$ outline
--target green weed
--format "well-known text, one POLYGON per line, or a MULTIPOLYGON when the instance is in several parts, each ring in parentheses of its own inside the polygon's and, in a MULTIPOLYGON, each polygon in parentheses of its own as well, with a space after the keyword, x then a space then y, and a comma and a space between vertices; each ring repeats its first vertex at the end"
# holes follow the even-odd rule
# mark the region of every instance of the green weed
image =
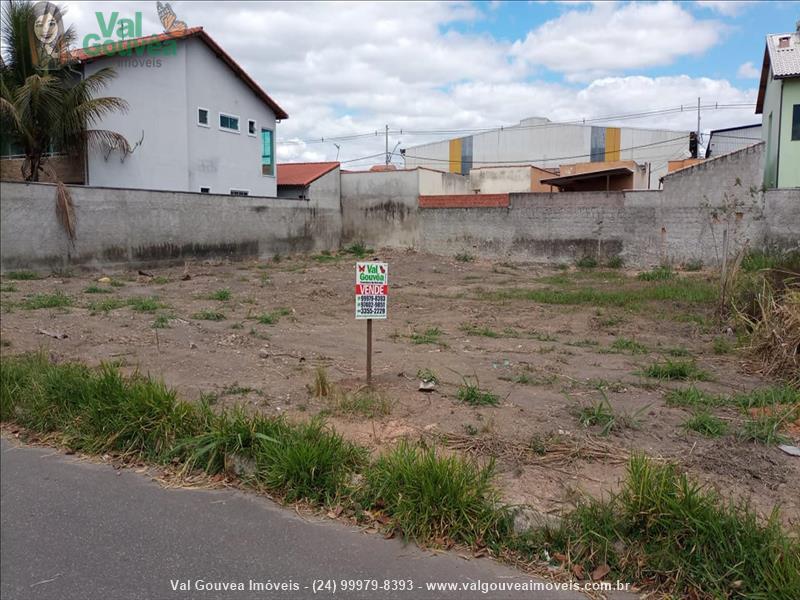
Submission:
POLYGON ((220 321, 225 320, 226 316, 223 312, 211 310, 202 310, 192 315, 192 318, 197 320, 220 321))
POLYGON ((734 349, 734 345, 731 341, 724 337, 716 337, 713 341, 713 350, 714 354, 721 355, 732 353, 734 349))
POLYGON ((358 258, 364 258, 368 255, 374 253, 374 250, 370 248, 366 245, 364 241, 356 241, 347 246, 341 250, 344 253, 353 255, 358 258))
POLYGON ((687 388, 671 390, 666 395, 665 399, 668 406, 698 408, 718 406, 725 404, 725 399, 720 396, 710 394, 692 386, 687 388))
POLYGON ((113 293, 114 290, 93 284, 84 289, 84 293, 89 294, 106 294, 113 293))
POLYGON ((271 325, 277 323, 281 317, 286 316, 292 314, 292 309, 282 307, 267 313, 263 313, 255 318, 260 324, 271 325))
POLYGON ((495 338, 501 337, 501 334, 488 327, 465 323, 461 325, 460 329, 468 335, 495 338))
POLYGON ((637 278, 643 281, 663 281, 671 279, 676 275, 669 266, 660 266, 649 271, 638 273, 637 278))
POLYGON ((645 354, 648 352, 648 348, 644 345, 632 339, 622 337, 617 339, 611 344, 611 348, 616 351, 631 354, 645 354))
POLYGON ((419 369, 416 374, 416 377, 420 380, 424 382, 428 382, 439 383, 439 379, 436 373, 428 368, 423 369, 419 369))
POLYGON ((411 343, 419 345, 428 344, 444 345, 440 338, 443 332, 437 327, 431 327, 422 332, 414 332, 410 335, 411 343))
POLYGON ((170 317, 166 315, 162 314, 156 317, 153 322, 151 326, 152 328, 157 329, 169 328, 170 317))
POLYGON ((90 302, 87 307, 91 314, 96 314, 99 312, 109 313, 108 312, 124 307, 128 304, 125 300, 117 298, 108 298, 103 300, 95 301, 90 302))
POLYGON ((17 291, 17 287, 13 284, 2 284, 4 285, 0 285, 0 292, 5 293, 10 293, 15 292, 17 291))
POLYGON ((212 300, 223 301, 228 301, 231 297, 231 293, 230 289, 225 288, 214 291, 208 298, 212 300))
POLYGON ((706 411, 699 411, 685 421, 682 425, 684 429, 694 431, 706 437, 719 437, 725 435, 728 430, 727 424, 719 418, 706 411))
POLYGON ((166 308, 166 305, 160 302, 157 296, 152 296, 150 297, 141 297, 129 298, 127 301, 127 305, 133 310, 139 312, 154 312, 161 308, 166 308))
POLYGON ((613 269, 621 269, 624 265, 624 260, 618 256, 614 256, 609 259, 606 264, 607 267, 613 269))
POLYGON ((644 369, 644 374, 649 377, 660 379, 675 380, 698 380, 702 381, 709 380, 711 375, 697 367, 693 361, 677 361, 667 360, 663 362, 656 362, 649 365, 644 369))
POLYGON ((475 257, 467 252, 460 252, 462 253, 457 253, 455 256, 455 260, 459 262, 473 262, 475 259, 475 257))
POLYGON ((68 296, 61 291, 57 291, 51 294, 38 293, 23 299, 19 306, 27 310, 33 310, 51 308, 57 308, 68 307, 73 304, 72 298, 68 296))
POLYGON ((595 257, 589 256, 585 256, 576 261, 576 266, 579 268, 588 269, 592 269, 597 267, 598 263, 595 257))
POLYGON ((766 444, 790 444, 789 438, 779 432, 785 425, 798 417, 800 405, 786 408, 775 405, 769 412, 765 412, 750 417, 746 420, 738 434, 739 438, 745 441, 751 441, 766 444))
POLYGON ((5 274, 5 278, 12 280, 36 280, 41 278, 37 273, 31 271, 23 270, 18 271, 11 271, 5 274))
POLYGON ((471 406, 495 406, 499 404, 500 400, 498 396, 489 391, 480 389, 478 383, 472 384, 465 378, 459 387, 457 393, 457 398, 461 401, 471 406))

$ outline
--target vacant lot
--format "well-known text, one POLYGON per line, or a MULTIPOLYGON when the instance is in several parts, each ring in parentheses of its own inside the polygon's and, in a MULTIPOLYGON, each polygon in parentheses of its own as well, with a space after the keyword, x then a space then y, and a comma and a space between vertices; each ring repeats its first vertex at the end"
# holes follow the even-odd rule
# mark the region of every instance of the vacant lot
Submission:
POLYGON ((748 498, 763 515, 780 504, 784 523, 800 524, 800 461, 781 452, 773 442, 776 434, 797 441, 800 433, 793 415, 777 425, 766 421, 798 399, 795 393, 749 372, 743 356, 736 352, 737 338, 714 325, 715 284, 706 274, 654 271, 640 277, 623 269, 590 268, 562 270, 423 255, 381 251, 379 256, 390 263, 389 320, 375 322, 375 391, 364 390, 365 323, 353 320, 353 257, 324 255, 235 264, 193 264, 180 268, 32 279, 28 273, 11 273, 2 279, 2 353, 7 354, 43 349, 57 360, 107 361, 162 377, 186 398, 220 405, 243 404, 256 411, 305 419, 322 412, 345 435, 380 451, 402 437, 421 438, 498 462, 498 482, 507 502, 526 502, 551 513, 563 510, 584 495, 614 489, 631 451, 673 460, 733 497, 748 498), (433 392, 418 391, 420 379, 436 378, 433 392), (768 394, 750 393, 772 387, 768 394))

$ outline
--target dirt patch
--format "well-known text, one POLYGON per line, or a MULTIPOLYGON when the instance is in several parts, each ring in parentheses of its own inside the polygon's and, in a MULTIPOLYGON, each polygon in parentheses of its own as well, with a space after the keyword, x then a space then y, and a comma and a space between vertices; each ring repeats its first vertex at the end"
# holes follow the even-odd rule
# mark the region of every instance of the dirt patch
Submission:
MULTIPOLYGON (((800 461, 773 448, 738 441, 733 433, 712 441, 682 427, 691 410, 666 406, 665 393, 689 383, 657 380, 641 374, 654 361, 691 360, 710 377, 696 385, 709 393, 730 394, 774 383, 745 373, 737 354, 714 355, 714 339, 720 335, 711 322, 713 307, 691 288, 684 299, 653 300, 640 294, 629 303, 619 290, 645 291, 664 283, 638 281, 632 273, 606 270, 569 271, 482 261, 464 262, 408 252, 380 251, 392 270, 389 320, 375 323, 375 385, 389 401, 388 415, 373 418, 336 412, 327 398, 315 398, 309 389, 318 368, 324 368, 331 383, 353 391, 363 384, 365 325, 353 319, 353 257, 299 256, 274 262, 192 263, 180 268, 107 273, 24 281, 2 280, 2 354, 42 350, 61 360, 114 361, 130 372, 137 370, 161 377, 190 401, 203 397, 219 406, 242 404, 251 410, 303 420, 321 413, 343 434, 379 452, 402 438, 420 439, 497 461, 499 484, 506 500, 556 513, 587 494, 599 495, 616 487, 624 472, 624 458, 635 451, 679 463, 728 496, 748 498, 763 515, 780 504, 784 522, 800 524, 800 461), (471 406, 459 400, 458 389, 466 382, 492 394, 497 404, 471 406), (420 392, 417 373, 430 370, 439 379, 434 392, 420 392), (69 306, 32 309, 57 291, 69 298, 69 306), (548 460, 547 441, 558 440, 565 460, 548 460), (607 436, 603 432, 603 401, 615 418, 607 436), (606 453, 575 453, 598 440, 606 453)), ((734 423, 743 416, 725 408, 714 412, 734 423)), ((702 285, 704 274, 683 275, 702 285)))

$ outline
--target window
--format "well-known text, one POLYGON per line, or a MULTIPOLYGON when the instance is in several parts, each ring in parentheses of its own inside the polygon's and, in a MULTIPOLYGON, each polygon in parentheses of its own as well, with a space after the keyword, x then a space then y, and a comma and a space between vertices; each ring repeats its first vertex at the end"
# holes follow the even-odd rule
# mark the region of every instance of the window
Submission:
POLYGON ((198 108, 197 119, 197 125, 202 126, 209 127, 209 113, 208 109, 202 108, 198 108))
POLYGON ((800 141, 800 104, 793 105, 792 128, 791 141, 800 141))
POLYGON ((262 151, 261 153, 262 175, 267 176, 275 176, 274 151, 274 142, 272 130, 261 128, 261 141, 262 151))
POLYGON ((250 119, 248 121, 248 135, 255 137, 257 134, 256 120, 250 119))
POLYGON ((233 196, 246 196, 250 195, 248 190, 236 189, 231 189, 230 191, 230 195, 233 196))
POLYGON ((223 130, 234 132, 239 132, 239 117, 231 115, 220 113, 219 116, 219 128, 223 130))
POLYGON ((210 187, 200 187, 200 193, 209 194, 211 190, 210 191, 210 187))

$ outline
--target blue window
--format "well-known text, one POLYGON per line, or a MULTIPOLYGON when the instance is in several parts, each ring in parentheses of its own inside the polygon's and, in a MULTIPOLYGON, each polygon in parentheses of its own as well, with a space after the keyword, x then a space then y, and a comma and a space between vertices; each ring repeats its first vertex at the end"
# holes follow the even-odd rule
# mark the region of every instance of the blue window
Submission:
POLYGON ((239 118, 235 116, 220 113, 219 118, 219 125, 220 129, 232 131, 239 132, 239 118))
POLYGON ((271 176, 275 174, 274 149, 274 140, 272 130, 261 128, 261 140, 262 152, 261 157, 262 171, 262 175, 269 175, 271 176))

